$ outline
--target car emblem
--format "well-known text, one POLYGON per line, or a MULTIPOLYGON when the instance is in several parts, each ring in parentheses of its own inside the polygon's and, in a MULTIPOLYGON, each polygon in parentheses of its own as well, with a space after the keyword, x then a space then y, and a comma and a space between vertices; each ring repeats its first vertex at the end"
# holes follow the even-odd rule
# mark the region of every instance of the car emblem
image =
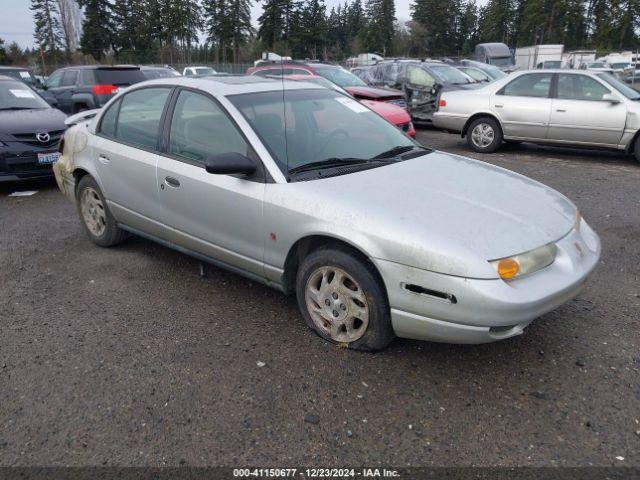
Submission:
POLYGON ((49 141, 50 140, 50 136, 48 133, 44 132, 42 133, 37 133, 36 136, 37 140, 41 142, 41 143, 45 143, 49 141))

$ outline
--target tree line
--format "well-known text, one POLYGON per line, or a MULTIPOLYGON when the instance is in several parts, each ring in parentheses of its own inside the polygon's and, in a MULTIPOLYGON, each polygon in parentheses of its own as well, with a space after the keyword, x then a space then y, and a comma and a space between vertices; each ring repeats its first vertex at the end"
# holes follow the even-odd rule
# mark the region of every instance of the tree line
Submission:
POLYGON ((563 43, 566 49, 591 48, 602 52, 626 49, 638 50, 640 37, 640 0, 490 0, 482 7, 474 0, 412 0, 410 20, 399 22, 396 17, 394 0, 347 0, 328 9, 323 0, 261 0, 262 12, 255 26, 251 22, 252 0, 31 0, 35 29, 36 50, 22 50, 16 45, 3 46, 0 38, 0 63, 37 55, 50 61, 70 61, 76 48, 72 41, 78 32, 69 31, 73 12, 82 10, 82 31, 78 46, 84 60, 142 63, 180 63, 201 62, 232 63, 253 61, 265 50, 300 58, 340 60, 359 53, 370 52, 390 56, 459 56, 471 54, 477 42, 503 42, 512 47, 544 43, 563 43))

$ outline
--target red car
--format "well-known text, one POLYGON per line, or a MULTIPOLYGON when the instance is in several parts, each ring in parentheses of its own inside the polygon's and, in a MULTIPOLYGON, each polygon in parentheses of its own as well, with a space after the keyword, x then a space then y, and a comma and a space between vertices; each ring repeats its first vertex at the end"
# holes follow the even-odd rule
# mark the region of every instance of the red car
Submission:
POLYGON ((339 66, 329 64, 310 62, 290 62, 281 63, 268 63, 249 68, 246 72, 247 75, 274 76, 307 75, 315 75, 323 77, 341 87, 358 100, 373 100, 392 103, 403 108, 407 107, 404 93, 398 90, 369 86, 357 76, 345 69, 339 66))
MULTIPOLYGON (((415 137, 416 132, 409 114, 406 109, 389 102, 371 100, 357 99, 363 104, 388 121, 393 124, 406 133, 409 137, 415 137)), ((298 81, 306 81, 318 84, 326 88, 337 90, 349 94, 347 90, 336 85, 325 78, 317 75, 303 74, 285 74, 281 78, 298 81)))

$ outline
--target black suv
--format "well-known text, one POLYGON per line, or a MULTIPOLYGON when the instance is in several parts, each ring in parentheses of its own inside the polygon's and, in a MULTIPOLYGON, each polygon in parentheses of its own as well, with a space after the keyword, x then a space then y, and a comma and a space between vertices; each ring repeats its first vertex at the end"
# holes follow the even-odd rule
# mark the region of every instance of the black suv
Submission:
POLYGON ((43 177, 52 177, 52 164, 59 158, 58 143, 65 130, 65 114, 53 108, 26 84, 14 78, 0 75, 0 183, 43 177))
POLYGON ((44 88, 56 98, 58 109, 68 113, 77 113, 84 110, 102 107, 109 100, 122 88, 146 80, 146 78, 138 66, 97 66, 80 66, 68 67, 57 70, 47 78, 44 88))

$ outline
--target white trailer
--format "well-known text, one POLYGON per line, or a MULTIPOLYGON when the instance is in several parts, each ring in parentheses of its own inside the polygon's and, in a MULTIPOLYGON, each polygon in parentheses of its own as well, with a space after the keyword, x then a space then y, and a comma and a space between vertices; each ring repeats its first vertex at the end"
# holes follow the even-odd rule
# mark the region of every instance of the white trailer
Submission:
POLYGON ((529 70, 539 68, 559 68, 561 64, 564 45, 558 44, 549 44, 547 45, 539 45, 517 48, 515 54, 515 58, 516 66, 522 70, 529 70))
POLYGON ((562 57, 562 62, 563 68, 576 69, 584 68, 588 64, 594 62, 596 59, 596 50, 576 50, 564 53, 562 57))

